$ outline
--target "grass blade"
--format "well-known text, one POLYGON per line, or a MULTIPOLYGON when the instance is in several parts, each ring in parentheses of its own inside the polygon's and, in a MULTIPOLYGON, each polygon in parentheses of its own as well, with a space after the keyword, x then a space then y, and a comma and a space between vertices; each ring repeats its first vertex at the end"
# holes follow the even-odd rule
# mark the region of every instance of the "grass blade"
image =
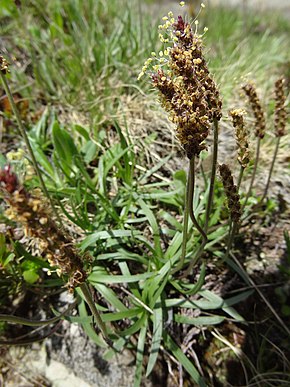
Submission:
POLYGON ((142 367, 143 363, 144 351, 146 336, 148 322, 146 318, 143 324, 144 324, 141 329, 140 332, 138 340, 137 350, 136 361, 136 368, 134 382, 134 387, 139 387, 141 383, 142 375, 142 367))
POLYGON ((154 309, 153 320, 153 332, 152 341, 149 358, 146 373, 146 377, 150 376, 149 375, 152 371, 155 365, 158 355, 162 337, 163 329, 163 309, 161 305, 161 299, 160 296, 158 300, 160 303, 160 307, 154 309))
POLYGON ((164 331, 163 336, 166 347, 174 356, 181 364, 184 368, 189 374, 194 381, 194 382, 198 384, 199 387, 206 387, 205 381, 204 380, 195 367, 190 361, 187 357, 178 346, 175 342, 166 331, 164 331))

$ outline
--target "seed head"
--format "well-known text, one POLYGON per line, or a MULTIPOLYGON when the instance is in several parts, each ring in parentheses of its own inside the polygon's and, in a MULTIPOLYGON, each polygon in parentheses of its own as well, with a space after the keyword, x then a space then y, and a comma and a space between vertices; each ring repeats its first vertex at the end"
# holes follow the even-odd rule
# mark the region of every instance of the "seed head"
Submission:
POLYGON ((229 112, 230 116, 231 116, 233 121, 233 125, 236 130, 236 140, 238 148, 238 160, 241 166, 245 169, 248 164, 250 159, 249 156, 249 152, 248 133, 246 128, 245 127, 244 123, 244 119, 243 117, 245 113, 245 111, 241 109, 234 109, 229 112))
POLYGON ((21 224, 27 236, 33 239, 38 248, 46 258, 52 266, 57 266, 61 275, 69 276, 68 287, 71 291, 85 281, 86 277, 86 273, 83 267, 83 263, 77 251, 71 238, 61 230, 57 226, 52 217, 47 201, 41 194, 40 190, 36 189, 31 192, 27 192, 25 188, 21 186, 17 177, 11 170, 11 166, 6 166, 0 173, 0 192, 8 206, 6 211, 6 215, 9 219, 21 224))
POLYGON ((275 83, 275 99, 276 103, 275 106, 274 121, 275 133, 276 137, 281 137, 285 135, 286 133, 286 129, 287 113, 285 103, 286 99, 285 84, 285 79, 281 78, 279 78, 275 83))
POLYGON ((255 136, 260 138, 264 138, 265 134, 266 126, 265 114, 260 101, 258 97, 257 92, 255 87, 253 83, 249 83, 241 87, 247 95, 247 96, 253 112, 255 119, 255 130, 256 128, 255 136))
MULTIPOLYGON (((202 150, 206 148, 204 141, 207 137, 211 126, 214 120, 220 120, 222 115, 221 110, 222 105, 216 85, 209 73, 206 61, 203 54, 203 46, 202 37, 192 30, 191 25, 183 20, 182 16, 178 16, 177 20, 170 15, 160 27, 163 32, 163 40, 168 39, 172 45, 162 52, 163 53, 154 59, 160 64, 152 67, 154 71, 149 72, 154 86, 159 92, 160 101, 165 110, 169 112, 169 118, 176 125, 177 137, 181 145, 184 149, 189 159, 196 155, 197 157, 202 150)), ((147 72, 149 67, 143 68, 141 74, 147 72)))
POLYGON ((231 215, 231 219, 235 222, 238 223, 240 220, 242 213, 240 202, 240 197, 238 193, 237 187, 238 186, 234 185, 233 178, 231 172, 229 168, 226 164, 221 164, 223 165, 219 165, 219 170, 224 188, 228 203, 229 210, 231 215))

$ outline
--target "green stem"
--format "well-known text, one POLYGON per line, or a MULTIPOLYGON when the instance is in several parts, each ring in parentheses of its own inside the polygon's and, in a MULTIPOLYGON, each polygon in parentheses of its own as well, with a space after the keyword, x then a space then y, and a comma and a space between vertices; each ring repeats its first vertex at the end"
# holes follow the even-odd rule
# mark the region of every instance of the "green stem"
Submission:
POLYGON ((193 268, 198 261, 200 257, 204 250, 204 248, 207 242, 207 239, 203 239, 203 240, 197 251, 194 255, 194 256, 191 260, 189 266, 184 273, 180 278, 186 278, 191 272, 193 268))
POLYGON ((184 206, 184 210, 183 229, 183 233, 182 246, 181 257, 179 263, 176 268, 172 270, 172 274, 173 274, 178 271, 183 267, 186 254, 187 237, 188 233, 189 210, 189 192, 191 188, 190 187, 192 184, 192 177, 190 171, 190 167, 189 167, 186 190, 184 206))
POLYGON ((261 203, 262 203, 267 195, 272 174, 274 167, 275 162, 277 157, 278 152, 280 143, 280 138, 282 137, 278 137, 276 143, 276 145, 272 161, 270 168, 268 177, 266 185, 263 196, 262 195, 261 203))
POLYGON ((203 163, 201 162, 200 166, 200 170, 204 181, 205 192, 207 190, 208 184, 208 180, 206 174, 204 170, 203 163))
POLYGON ((256 175, 259 158, 260 150, 260 146, 261 138, 259 137, 258 136, 256 150, 256 155, 255 160, 254 167, 250 184, 245 201, 243 205, 242 210, 245 208, 251 193, 255 178, 256 175))
POLYGON ((50 203, 53 211, 60 225, 63 226, 62 222, 47 189, 40 170, 37 163, 35 156, 28 137, 20 116, 18 109, 16 105, 5 76, 0 70, 0 74, 3 85, 5 91, 14 114, 19 128, 20 133, 23 138, 29 152, 35 171, 38 177, 43 191, 50 203))
POLYGON ((190 163, 190 171, 189 171, 191 178, 191 184, 189 185, 188 202, 189 214, 192 221, 194 225, 200 233, 202 237, 202 242, 194 256, 191 260, 188 268, 182 276, 183 277, 187 277, 190 273, 192 269, 200 257, 208 240, 206 234, 202 228, 197 221, 194 214, 193 207, 194 188, 195 184, 195 161, 193 157, 190 163))
POLYGON ((214 138, 213 149, 212 168, 211 173, 210 188, 207 203, 206 213, 205 220, 204 231, 206 235, 207 233, 208 227, 211 210, 213 201, 214 191, 215 180, 217 163, 218 149, 218 120, 214 118, 214 138))
POLYGON ((182 277, 186 276, 191 270, 199 258, 202 253, 207 242, 207 238, 206 234, 196 219, 193 209, 194 188, 195 182, 195 157, 191 158, 189 168, 187 182, 187 189, 185 201, 185 208, 183 230, 182 250, 180 262, 179 262, 178 266, 174 269, 172 273, 179 271, 183 267, 185 259, 186 253, 187 238, 188 230, 188 225, 189 215, 193 223, 193 224, 200 233, 202 237, 202 242, 193 258, 190 263, 189 267, 186 272, 182 277))
POLYGON ((93 300, 92 297, 91 293, 88 286, 86 282, 85 282, 80 285, 80 288, 87 303, 90 309, 103 336, 107 343, 108 339, 108 335, 106 327, 101 318, 101 316, 97 309, 93 300))
POLYGON ((225 259, 228 259, 231 249, 233 243, 236 230, 237 226, 237 223, 236 223, 231 220, 230 223, 229 233, 229 237, 227 245, 227 251, 226 249, 225 259))
POLYGON ((195 157, 193 157, 190 161, 189 173, 190 177, 189 181, 188 198, 188 208, 190 217, 194 225, 200 233, 202 236, 203 240, 207 241, 207 237, 204 231, 196 219, 193 208, 194 191, 195 183, 195 157))
POLYGON ((238 180, 237 187, 237 191, 239 192, 242 179, 243 178, 244 168, 245 167, 241 166, 238 180))
POLYGON ((55 333, 57 332, 57 331, 60 327, 63 321, 61 319, 53 328, 53 329, 46 334, 40 337, 33 337, 29 339, 20 340, 19 341, 17 337, 12 340, 0 340, 0 345, 9 346, 16 346, 32 344, 36 342, 40 342, 51 336, 55 333))
POLYGON ((75 303, 73 303, 66 311, 62 313, 58 316, 45 320, 32 320, 12 315, 10 315, 0 314, 0 321, 17 324, 34 327, 44 326, 52 324, 58 321, 68 314, 69 311, 75 307, 75 303))

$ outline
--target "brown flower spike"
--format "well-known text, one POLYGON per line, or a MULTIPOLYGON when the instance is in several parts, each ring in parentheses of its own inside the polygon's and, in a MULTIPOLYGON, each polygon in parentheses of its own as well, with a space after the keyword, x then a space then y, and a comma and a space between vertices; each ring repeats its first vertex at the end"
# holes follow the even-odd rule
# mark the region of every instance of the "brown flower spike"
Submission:
POLYGON ((6 166, 0 173, 0 190, 8 206, 6 212, 6 216, 13 221, 21 223, 26 235, 34 239, 39 249, 52 266, 56 266, 61 273, 69 277, 67 285, 70 291, 84 282, 87 277, 81 260, 71 238, 58 228, 52 218, 48 203, 39 190, 35 190, 29 193, 20 184, 17 177, 11 170, 10 166, 6 166))
POLYGON ((264 138, 265 134, 266 126, 265 114, 260 101, 258 97, 257 92, 255 87, 252 83, 248 83, 242 87, 247 96, 253 112, 255 119, 255 127, 256 129, 255 136, 260 138, 264 138))
POLYGON ((281 137, 285 135, 286 133, 286 129, 287 113, 285 104, 286 98, 285 83, 285 79, 281 78, 279 78, 275 83, 275 99, 276 103, 275 106, 274 121, 275 133, 276 137, 281 137))
MULTIPOLYGON (((159 91, 159 95, 162 106, 170 113, 169 117, 172 122, 176 124, 177 137, 190 160, 193 156, 198 156, 202 150, 206 148, 204 141, 208 136, 210 127, 214 121, 220 120, 222 115, 221 111, 222 103, 215 83, 209 73, 206 61, 203 54, 203 48, 202 37, 192 30, 191 25, 183 20, 179 15, 176 21, 169 12, 168 17, 164 17, 165 23, 158 27, 165 32, 161 37, 162 42, 170 42, 173 44, 164 51, 159 52, 159 58, 154 58, 161 63, 153 67, 154 71, 150 73, 154 85, 159 91)), ((143 67, 141 75, 147 70, 153 59, 149 58, 143 67)))
POLYGON ((244 119, 243 117, 245 113, 245 111, 241 109, 234 109, 229 112, 230 116, 231 116, 233 121, 233 125, 236 130, 236 141, 238 148, 238 160, 240 164, 243 168, 246 168, 250 160, 249 155, 249 151, 248 134, 244 124, 244 119))
POLYGON ((233 178, 231 172, 229 168, 226 164, 221 164, 223 165, 219 165, 219 170, 224 188, 226 196, 228 201, 228 205, 231 216, 231 218, 234 222, 238 223, 240 220, 242 213, 240 202, 240 197, 238 193, 237 187, 238 186, 234 185, 233 178))

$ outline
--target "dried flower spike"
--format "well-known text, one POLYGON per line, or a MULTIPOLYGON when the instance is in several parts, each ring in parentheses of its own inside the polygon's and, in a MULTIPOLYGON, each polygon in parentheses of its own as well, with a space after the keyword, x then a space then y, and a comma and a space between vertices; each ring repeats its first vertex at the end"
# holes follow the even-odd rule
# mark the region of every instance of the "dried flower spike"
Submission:
POLYGON ((0 70, 3 74, 7 74, 9 71, 9 64, 5 58, 1 55, 0 56, 0 70))
POLYGON ((255 136, 260 138, 264 138, 265 134, 266 126, 265 114, 260 101, 258 97, 257 92, 255 87, 252 83, 248 83, 242 87, 248 98, 255 118, 255 127, 256 129, 255 136))
POLYGON ((227 199, 228 201, 228 205, 231 216, 231 218, 234 222, 238 223, 240 220, 242 213, 240 202, 240 197, 238 193, 237 187, 238 186, 234 185, 233 178, 231 172, 229 168, 226 164, 221 164, 223 165, 219 165, 219 170, 227 199))
POLYGON ((245 111, 241 109, 234 109, 229 112, 230 116, 231 116, 233 121, 233 125, 236 130, 236 140, 238 148, 238 160, 241 166, 245 169, 248 164, 250 159, 249 156, 249 151, 248 134, 244 124, 244 119, 243 117, 245 113, 245 111))
POLYGON ((286 129, 287 113, 285 103, 286 99, 285 84, 285 79, 281 78, 279 78, 275 83, 275 99, 276 103, 275 106, 274 121, 275 133, 276 137, 281 137, 285 135, 286 133, 286 129))
POLYGON ((84 282, 86 278, 86 274, 81 260, 71 238, 58 228, 52 218, 47 201, 41 194, 40 190, 36 189, 28 193, 23 186, 21 186, 17 177, 11 170, 11 166, 6 166, 0 173, 0 190, 8 206, 6 212, 6 216, 13 221, 21 223, 26 235, 33 239, 38 248, 44 255, 51 265, 58 267, 59 273, 69 276, 68 287, 71 291, 84 282))
MULTIPOLYGON (((222 103, 215 83, 211 77, 203 53, 203 48, 202 37, 192 30, 191 25, 183 20, 179 15, 176 21, 171 14, 165 20, 164 24, 160 26, 162 42, 171 42, 170 46, 156 57, 154 59, 158 64, 152 67, 154 71, 149 72, 154 86, 158 89, 161 103, 165 109, 170 113, 169 117, 172 122, 176 124, 177 137, 181 145, 184 149, 189 159, 194 156, 198 156, 202 150, 206 148, 204 141, 208 136, 210 127, 214 120, 220 120, 222 115, 221 111, 222 103)), ((141 72, 142 76, 148 69, 148 59, 141 72)))

